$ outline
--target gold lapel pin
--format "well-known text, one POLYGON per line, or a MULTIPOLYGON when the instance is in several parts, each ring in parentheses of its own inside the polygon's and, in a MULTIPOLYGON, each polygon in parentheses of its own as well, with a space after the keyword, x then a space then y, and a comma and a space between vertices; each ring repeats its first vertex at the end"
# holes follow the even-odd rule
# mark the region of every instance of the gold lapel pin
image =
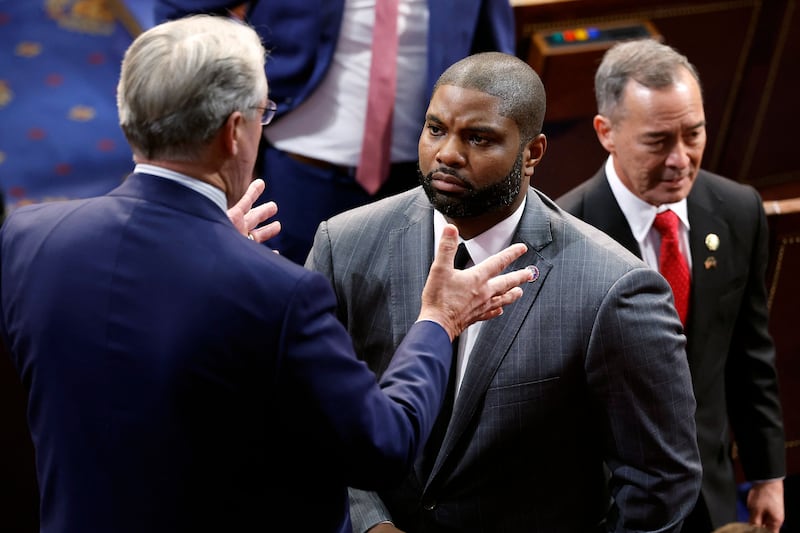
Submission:
POLYGON ((711 233, 706 236, 704 241, 706 246, 709 251, 715 251, 719 248, 720 242, 719 238, 715 233, 711 233))

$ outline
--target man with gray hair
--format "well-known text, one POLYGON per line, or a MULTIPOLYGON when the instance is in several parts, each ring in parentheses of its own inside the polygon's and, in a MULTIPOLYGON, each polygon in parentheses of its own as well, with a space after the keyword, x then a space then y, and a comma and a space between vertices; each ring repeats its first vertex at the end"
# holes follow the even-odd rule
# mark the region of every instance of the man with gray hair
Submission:
POLYGON ((518 285, 532 277, 525 269, 494 277, 526 249, 519 243, 466 272, 453 270, 457 231, 451 225, 443 229, 439 253, 413 313, 414 321, 381 381, 354 354, 351 341, 333 313, 336 298, 326 280, 259 245, 244 236, 257 222, 238 200, 248 189, 263 129, 274 114, 264 70, 265 50, 252 27, 223 18, 200 16, 159 25, 138 36, 125 53, 118 89, 119 121, 132 148, 137 167, 121 186, 101 197, 23 207, 11 213, 0 231, 0 334, 28 392, 28 418, 36 453, 42 532, 226 532, 273 531, 302 516, 302 530, 349 533, 347 485, 373 489, 389 487, 403 480, 431 429, 444 395, 452 355, 451 342, 471 321, 492 318, 523 293, 518 285), (225 214, 233 208, 236 225, 225 214))
POLYGON ((674 300, 688 339, 687 352, 697 404, 696 425, 703 470, 702 491, 682 531, 689 533, 705 533, 737 519, 736 488, 730 434, 733 430, 743 472, 752 485, 747 498, 750 522, 778 532, 784 519, 783 482, 785 471, 784 433, 778 392, 773 343, 769 333, 765 275, 768 257, 767 222, 759 194, 752 188, 700 169, 706 141, 706 124, 699 75, 687 58, 670 47, 649 39, 619 43, 607 51, 596 73, 595 87, 598 110, 593 122, 599 141, 610 154, 605 164, 593 177, 556 201, 561 207, 603 231, 665 275, 673 288, 674 300))

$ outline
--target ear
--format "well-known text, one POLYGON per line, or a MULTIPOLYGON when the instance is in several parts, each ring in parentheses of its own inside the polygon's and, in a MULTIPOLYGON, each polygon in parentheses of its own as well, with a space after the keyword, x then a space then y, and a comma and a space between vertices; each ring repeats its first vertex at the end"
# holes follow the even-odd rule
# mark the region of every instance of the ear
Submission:
POLYGON ((615 149, 611 120, 606 116, 598 114, 593 118, 593 126, 600 143, 609 153, 613 153, 615 149))
POLYGON ((524 162, 523 166, 524 172, 529 177, 533 175, 535 166, 537 166, 541 161, 547 148, 547 141, 544 134, 540 134, 535 137, 526 145, 523 157, 524 157, 524 162))
POLYGON ((219 132, 221 145, 225 155, 231 157, 237 155, 239 150, 239 143, 244 132, 244 117, 240 111, 234 111, 229 115, 219 132))

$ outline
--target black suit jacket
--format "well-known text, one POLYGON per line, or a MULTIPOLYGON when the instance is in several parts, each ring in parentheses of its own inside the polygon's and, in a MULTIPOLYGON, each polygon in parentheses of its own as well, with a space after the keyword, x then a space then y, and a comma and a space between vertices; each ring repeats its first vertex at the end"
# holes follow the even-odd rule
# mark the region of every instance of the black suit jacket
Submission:
MULTIPOLYGON (((774 346, 768 331, 768 315, 765 276, 768 257, 768 227, 760 196, 753 188, 701 170, 687 199, 692 261, 692 287, 689 315, 686 328, 688 357, 697 404, 696 417, 699 449, 704 472, 701 494, 708 508, 714 528, 736 519, 736 486, 732 460, 731 428, 734 433, 741 464, 748 481, 781 478, 785 473, 784 436, 774 360, 774 346), (704 242, 710 233, 719 236, 719 247, 712 251, 704 242)), ((561 207, 603 231, 641 258, 640 249, 608 183, 605 172, 602 168, 594 176, 557 200, 561 207)))

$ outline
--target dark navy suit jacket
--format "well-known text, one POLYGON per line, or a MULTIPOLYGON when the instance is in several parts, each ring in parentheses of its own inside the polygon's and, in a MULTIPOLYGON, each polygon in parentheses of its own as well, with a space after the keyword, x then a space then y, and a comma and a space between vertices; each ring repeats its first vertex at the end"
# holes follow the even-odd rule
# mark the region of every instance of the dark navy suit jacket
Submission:
POLYGON ((154 176, 133 174, 120 187, 100 198, 33 205, 14 211, 0 230, 0 331, 29 394, 28 420, 35 445, 43 532, 83 532, 270 531, 287 516, 302 516, 308 531, 349 531, 347 485, 378 488, 398 483, 409 471, 441 404, 451 356, 450 339, 441 327, 428 321, 416 324, 380 386, 365 364, 356 359, 349 337, 334 314, 336 300, 327 280, 240 236, 221 209, 205 197, 177 183, 154 176))
MULTIPOLYGON (((767 223, 760 197, 753 188, 701 170, 687 199, 688 216, 691 227, 689 238, 693 265, 690 308, 686 329, 688 358, 697 402, 697 435, 703 470, 702 498, 708 508, 714 528, 736 520, 736 486, 732 460, 731 426, 735 434, 741 463, 748 480, 766 480, 785 476, 785 456, 781 409, 778 397, 774 347, 768 331, 768 314, 765 281, 768 254, 767 223), (705 244, 706 236, 713 233, 719 237, 719 247, 713 251, 705 244)), ((612 192, 604 170, 600 169, 593 177, 557 200, 561 207, 608 234, 639 257, 642 253, 612 192)))

